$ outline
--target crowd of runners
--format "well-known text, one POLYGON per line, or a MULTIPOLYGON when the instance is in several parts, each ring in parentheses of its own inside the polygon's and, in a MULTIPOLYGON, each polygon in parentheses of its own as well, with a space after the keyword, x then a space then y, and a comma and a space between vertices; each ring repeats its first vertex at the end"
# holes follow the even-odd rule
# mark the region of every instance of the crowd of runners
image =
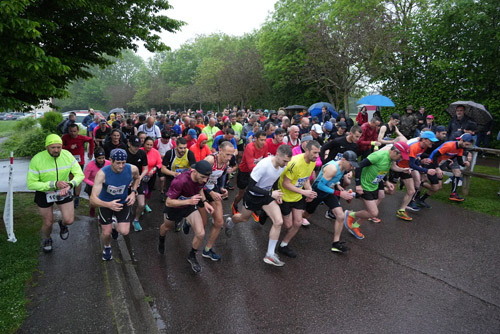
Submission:
POLYGON ((319 115, 311 117, 306 110, 292 113, 284 109, 276 111, 240 109, 236 107, 215 113, 196 111, 158 113, 153 109, 145 115, 112 114, 107 121, 91 109, 83 124, 87 129, 87 135, 82 135, 73 115, 59 125, 62 135, 52 134, 46 137, 46 149, 31 159, 27 179, 28 188, 35 191, 35 201, 43 218, 42 233, 44 252, 52 252, 53 203, 58 204, 62 217, 58 222, 61 239, 67 240, 84 181, 84 190, 90 197, 90 216, 97 218, 102 227, 103 260, 112 260, 111 240, 128 234, 131 227, 137 232, 142 231, 141 220, 143 213, 152 211, 148 204, 154 191, 165 206, 158 238, 158 252, 165 254, 165 236, 168 231, 193 232, 192 247, 187 258, 194 272, 202 271, 196 255, 200 249, 203 257, 217 262, 221 257, 214 248, 221 231, 229 238, 238 224, 249 221, 272 224, 263 262, 276 266, 284 265, 278 254, 292 258, 298 253, 291 245, 301 227, 310 225, 315 212, 323 207, 325 217, 333 222, 332 252, 345 253, 349 248, 340 240, 343 227, 357 239, 365 238, 360 228, 365 221, 381 222, 378 209, 386 195, 391 195, 399 187, 405 194, 395 215, 405 221, 413 220, 408 212, 431 208, 426 200, 442 188, 444 173, 448 173, 452 188, 449 199, 456 202, 465 200, 458 193, 462 168, 470 165, 471 155, 466 150, 474 145, 475 123, 464 116, 465 107, 458 105, 454 116, 447 126, 434 124, 434 117, 426 113, 423 107, 416 113, 410 105, 402 115, 394 112, 385 124, 377 114, 369 119, 366 109, 362 109, 354 121, 341 112, 335 119, 325 106, 319 115), (235 192, 228 218, 224 219, 222 200, 229 200, 229 191, 235 192), (365 208, 359 211, 345 210, 354 198, 360 198, 365 208), (206 238, 205 234, 210 216, 213 223, 206 238))

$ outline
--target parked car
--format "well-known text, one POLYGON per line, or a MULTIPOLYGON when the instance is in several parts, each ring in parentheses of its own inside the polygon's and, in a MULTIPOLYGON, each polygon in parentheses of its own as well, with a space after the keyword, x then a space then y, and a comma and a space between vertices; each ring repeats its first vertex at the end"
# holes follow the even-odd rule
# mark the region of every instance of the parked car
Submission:
POLYGON ((20 112, 13 112, 11 113, 7 113, 5 116, 4 120, 16 120, 21 119, 25 117, 24 113, 20 112))
POLYGON ((5 120, 5 118, 6 118, 8 114, 11 114, 9 113, 2 113, 4 112, 0 113, 0 120, 5 120))
MULTIPOLYGON (((64 112, 62 115, 64 119, 67 119, 69 116, 70 112, 75 112, 76 114, 76 124, 78 124, 81 129, 87 129, 82 124, 83 119, 88 115, 88 110, 74 110, 72 111, 64 112)), ((94 110, 95 114, 96 115, 103 119, 106 119, 103 112, 98 110, 94 110)))

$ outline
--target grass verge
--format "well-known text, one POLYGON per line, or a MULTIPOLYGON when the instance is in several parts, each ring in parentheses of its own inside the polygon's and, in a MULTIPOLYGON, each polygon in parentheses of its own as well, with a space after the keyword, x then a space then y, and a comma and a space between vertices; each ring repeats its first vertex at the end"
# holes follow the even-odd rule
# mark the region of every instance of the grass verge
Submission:
MULTIPOLYGON (((500 212, 499 208, 500 204, 500 198, 497 194, 500 188, 500 182, 491 181, 486 179, 472 177, 469 191, 469 195, 465 196, 466 200, 460 203, 453 202, 448 199, 451 189, 451 184, 443 185, 443 189, 432 196, 432 198, 446 203, 458 205, 469 210, 494 216, 500 217, 500 212)), ((500 171, 496 168, 476 165, 474 169, 475 172, 483 173, 493 175, 500 175, 500 171)), ((461 188, 457 191, 461 194, 461 188)))
MULTIPOLYGON (((14 231, 18 241, 15 243, 8 242, 4 224, 2 220, 0 231, 0 333, 13 333, 17 330, 24 320, 26 315, 26 304, 28 301, 25 294, 26 284, 32 279, 32 275, 38 265, 38 255, 40 248, 40 219, 33 201, 33 194, 27 193, 14 193, 14 231)), ((3 217, 3 211, 5 202, 6 194, 0 194, 0 217, 3 217)))

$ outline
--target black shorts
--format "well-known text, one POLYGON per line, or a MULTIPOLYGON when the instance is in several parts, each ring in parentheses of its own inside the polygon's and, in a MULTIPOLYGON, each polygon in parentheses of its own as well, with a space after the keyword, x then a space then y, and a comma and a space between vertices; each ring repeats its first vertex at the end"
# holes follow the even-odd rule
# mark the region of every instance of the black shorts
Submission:
POLYGON ((244 194, 243 199, 243 206, 247 209, 254 212, 259 212, 257 211, 262 210, 262 207, 269 204, 275 200, 270 196, 257 196, 250 194, 247 190, 244 194))
POLYGON ((285 216, 289 215, 292 211, 292 209, 303 210, 305 209, 305 199, 303 196, 300 201, 294 202, 289 202, 283 201, 280 205, 280 209, 283 216, 285 216))
POLYGON ((34 202, 41 208, 47 208, 53 206, 54 203, 59 205, 62 204, 68 203, 73 201, 73 196, 69 196, 59 201, 52 202, 48 203, 46 197, 46 193, 44 192, 36 191, 35 194, 34 202))
POLYGON ((180 222, 183 218, 187 217, 193 212, 197 210, 197 206, 191 205, 190 206, 184 207, 169 207, 165 206, 164 209, 164 213, 165 219, 175 222, 180 222))
POLYGON ((90 198, 92 191, 93 187, 87 184, 86 185, 84 191, 84 192, 88 194, 89 198, 90 198))
MULTIPOLYGON (((361 198, 365 199, 366 200, 376 200, 380 197, 379 196, 378 194, 381 189, 380 188, 374 191, 365 191, 364 189, 362 196, 361 194, 361 198)), ((382 189, 383 191, 383 188, 382 189)))
POLYGON ((130 222, 130 206, 129 206, 124 203, 122 209, 119 211, 114 211, 108 208, 100 207, 99 209, 99 213, 98 218, 101 225, 108 225, 112 223, 112 217, 115 216, 118 223, 123 223, 130 222))
POLYGON ((203 191, 205 195, 205 197, 209 203, 214 202, 214 201, 211 196, 210 194, 212 192, 216 192, 220 194, 220 192, 215 188, 209 193, 206 189, 203 189, 203 191))
POLYGON ((399 172, 391 170, 389 173, 388 180, 390 182, 394 184, 396 184, 398 179, 402 180, 401 181, 412 178, 411 174, 406 173, 402 172, 399 172))
POLYGON ((137 195, 145 195, 145 185, 148 183, 140 181, 142 182, 139 183, 139 187, 137 189, 137 195))
MULTIPOLYGON (((430 183, 434 185, 434 184, 438 184, 442 181, 442 177, 440 178, 435 174, 436 175, 432 175, 426 174, 428 179, 430 183)), ((434 169, 437 168, 433 165, 423 165, 422 167, 429 169, 434 169)))
POLYGON ((238 152, 243 152, 244 150, 244 143, 240 143, 242 144, 238 144, 237 147, 238 152))
POLYGON ((238 171, 237 178, 237 186, 238 188, 243 190, 246 189, 249 183, 250 177, 250 172, 246 172, 238 171))
POLYGON ((332 210, 337 207, 341 207, 340 202, 338 197, 332 194, 328 194, 319 190, 315 189, 313 190, 317 192, 317 197, 310 202, 306 202, 306 204, 305 211, 310 214, 314 213, 317 207, 323 202, 327 205, 330 210, 332 210))

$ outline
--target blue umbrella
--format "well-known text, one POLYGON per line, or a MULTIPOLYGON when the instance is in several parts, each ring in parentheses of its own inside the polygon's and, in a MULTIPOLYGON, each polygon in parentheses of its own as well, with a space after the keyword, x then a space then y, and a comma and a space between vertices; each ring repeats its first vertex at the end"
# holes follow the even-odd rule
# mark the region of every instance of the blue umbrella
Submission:
POLYGON ((386 97, 382 95, 369 95, 356 102, 359 104, 363 104, 382 107, 395 107, 394 103, 387 97, 386 97))
POLYGON ((332 104, 325 102, 317 102, 319 103, 315 103, 308 108, 308 110, 310 113, 312 117, 321 115, 323 106, 326 106, 328 110, 335 119, 338 115, 338 114, 335 110, 334 106, 332 104))

